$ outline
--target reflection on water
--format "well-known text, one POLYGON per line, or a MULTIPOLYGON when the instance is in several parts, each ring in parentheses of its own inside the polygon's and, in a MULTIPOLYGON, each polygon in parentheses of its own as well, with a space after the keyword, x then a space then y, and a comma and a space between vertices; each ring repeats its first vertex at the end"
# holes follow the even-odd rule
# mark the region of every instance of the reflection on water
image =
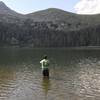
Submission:
POLYGON ((47 97, 48 91, 50 88, 50 82, 49 78, 45 77, 43 77, 42 84, 43 89, 45 94, 46 99, 47 97))
POLYGON ((77 73, 77 77, 79 78, 74 79, 76 91, 77 94, 83 97, 85 96, 85 98, 93 99, 94 97, 94 100, 99 100, 100 96, 100 80, 99 82, 100 78, 100 61, 96 61, 94 58, 94 61, 87 59, 86 60, 79 63, 80 68, 81 68, 79 72, 77 73))
POLYGON ((0 100, 100 100, 100 50, 81 50, 61 49, 25 49, 5 48, 7 49, 1 48, 0 51, 0 100), (41 69, 39 63, 39 62, 43 54, 48 54, 51 63, 50 66, 50 78, 43 78, 42 76, 41 69))

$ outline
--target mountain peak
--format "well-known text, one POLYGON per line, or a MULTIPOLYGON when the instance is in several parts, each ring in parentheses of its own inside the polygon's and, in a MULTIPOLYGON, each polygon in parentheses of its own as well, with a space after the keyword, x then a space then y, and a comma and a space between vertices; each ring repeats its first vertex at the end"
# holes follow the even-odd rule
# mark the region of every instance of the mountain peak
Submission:
POLYGON ((0 11, 3 10, 8 10, 9 9, 4 2, 0 1, 0 11))
POLYGON ((33 13, 27 14, 27 16, 37 21, 53 21, 60 20, 58 21, 62 20, 65 20, 66 18, 66 20, 71 17, 74 16, 75 16, 75 14, 65 11, 61 9, 55 8, 48 8, 48 9, 37 11, 39 12, 35 12, 33 13), (65 16, 66 16, 66 17, 65 18, 65 16))
MULTIPOLYGON (((44 10, 53 11, 64 11, 64 10, 57 8, 49 8, 44 10)), ((67 12, 66 10, 65 12, 67 12)))
POLYGON ((0 1, 0 14, 7 15, 14 15, 12 16, 20 15, 14 11, 7 6, 3 1, 0 1))
POLYGON ((5 5, 6 4, 2 1, 0 1, 0 5, 3 4, 5 5))

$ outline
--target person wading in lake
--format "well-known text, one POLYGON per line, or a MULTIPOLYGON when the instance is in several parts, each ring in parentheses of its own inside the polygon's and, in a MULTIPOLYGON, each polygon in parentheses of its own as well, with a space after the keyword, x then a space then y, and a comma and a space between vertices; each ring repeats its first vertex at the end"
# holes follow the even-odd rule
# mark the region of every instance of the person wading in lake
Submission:
POLYGON ((49 59, 48 61, 46 54, 41 61, 40 61, 42 69, 42 72, 44 77, 48 77, 49 79, 49 67, 48 69, 49 63, 49 59))

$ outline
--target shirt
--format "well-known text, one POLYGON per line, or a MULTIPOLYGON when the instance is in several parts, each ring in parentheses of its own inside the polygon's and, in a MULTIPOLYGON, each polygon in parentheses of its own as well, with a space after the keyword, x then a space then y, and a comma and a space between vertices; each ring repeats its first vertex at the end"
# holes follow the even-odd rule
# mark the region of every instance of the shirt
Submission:
POLYGON ((42 69, 48 68, 49 64, 49 60, 45 59, 44 59, 40 61, 42 69))

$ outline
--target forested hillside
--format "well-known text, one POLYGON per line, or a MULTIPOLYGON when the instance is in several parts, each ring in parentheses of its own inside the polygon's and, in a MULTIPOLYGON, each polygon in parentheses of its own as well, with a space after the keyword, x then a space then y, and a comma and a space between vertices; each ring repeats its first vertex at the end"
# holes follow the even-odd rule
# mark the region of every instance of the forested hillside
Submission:
POLYGON ((0 46, 18 46, 23 47, 21 46, 42 47, 70 47, 89 46, 100 46, 100 15, 80 15, 72 13, 67 12, 59 9, 53 8, 48 9, 41 11, 25 15, 20 14, 14 11, 9 8, 2 2, 0 2, 0 46))

